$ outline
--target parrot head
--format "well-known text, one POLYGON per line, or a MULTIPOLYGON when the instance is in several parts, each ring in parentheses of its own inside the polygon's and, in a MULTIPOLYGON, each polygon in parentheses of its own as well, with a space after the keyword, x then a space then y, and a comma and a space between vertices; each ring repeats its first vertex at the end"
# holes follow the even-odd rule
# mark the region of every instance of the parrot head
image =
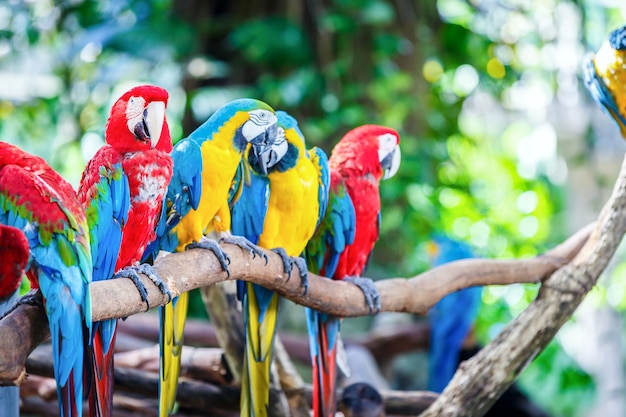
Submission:
POLYGON ((397 131, 391 128, 378 125, 364 125, 348 131, 334 148, 329 161, 331 168, 341 171, 349 170, 361 175, 372 174, 377 180, 390 178, 396 174, 399 168, 401 157, 399 145, 400 137, 397 131))
POLYGON ((168 100, 168 92, 163 88, 151 85, 142 85, 131 89, 122 95, 112 107, 105 131, 105 141, 121 153, 143 151, 156 148, 161 151, 169 153, 172 149, 172 143, 165 113, 168 100))
POLYGON ((266 175, 274 171, 283 172, 295 166, 297 162, 298 157, 306 152, 304 135, 299 128, 296 119, 284 111, 277 111, 276 114, 278 121, 277 136, 272 146, 267 151, 260 154, 248 153, 247 160, 254 171, 266 175))
POLYGON ((229 102, 221 107, 203 124, 190 134, 189 138, 199 143, 203 143, 207 139, 215 140, 215 131, 218 131, 217 135, 224 137, 232 138, 232 147, 243 156, 245 152, 251 152, 259 161, 259 172, 264 175, 268 172, 266 162, 268 158, 267 154, 270 152, 278 133, 276 116, 273 109, 265 103, 259 100, 247 98, 243 98, 229 102))
POLYGON ((585 84, 594 99, 601 107, 614 121, 620 130, 622 136, 626 138, 626 25, 611 32, 609 36, 595 55, 591 54, 585 58, 583 66, 583 76, 585 84))
POLYGON ((26 237, 22 231, 14 227, 4 225, 0 225, 0 255, 2 258, 2 263, 0 267, 0 300, 6 298, 11 295, 18 289, 29 259, 29 245, 26 237))

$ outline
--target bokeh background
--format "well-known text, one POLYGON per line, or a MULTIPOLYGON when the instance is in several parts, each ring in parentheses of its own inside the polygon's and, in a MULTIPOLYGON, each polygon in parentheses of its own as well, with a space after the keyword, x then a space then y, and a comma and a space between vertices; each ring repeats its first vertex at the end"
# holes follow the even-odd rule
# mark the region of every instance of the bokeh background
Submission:
MULTIPOLYGON (((425 245, 435 231, 469 242, 481 256, 495 258, 530 257, 558 243, 596 217, 612 185, 626 148, 614 125, 591 100, 581 81, 581 64, 585 54, 598 48, 611 30, 626 24, 626 7, 622 0, 339 0, 211 1, 195 0, 93 1, 7 0, 0 3, 0 138, 43 157, 76 186, 85 163, 103 143, 103 131, 110 105, 127 87, 146 82, 165 86, 171 93, 168 116, 174 140, 184 137, 226 101, 243 96, 259 98, 296 116, 310 146, 320 146, 328 152, 348 129, 364 123, 387 124, 401 132, 403 161, 398 175, 382 184, 383 210, 381 236, 368 274, 373 277, 412 276, 428 268, 429 260, 425 245)), ((555 416, 626 415, 623 369, 623 314, 626 307, 626 268, 618 256, 570 323, 520 377, 521 387, 533 400, 555 416), (607 406, 620 414, 607 414, 607 406)), ((531 301, 538 289, 533 284, 485 288, 475 335, 485 344, 531 301)), ((410 372, 402 378, 389 369, 385 372, 395 389, 423 389, 423 360, 409 356, 410 372)), ((345 320, 343 330, 346 335, 417 318, 404 317, 386 320, 366 318, 345 320)), ((292 332, 306 332, 301 309, 285 306, 296 311, 281 324, 292 332)), ((207 317, 197 296, 192 314, 207 317)))

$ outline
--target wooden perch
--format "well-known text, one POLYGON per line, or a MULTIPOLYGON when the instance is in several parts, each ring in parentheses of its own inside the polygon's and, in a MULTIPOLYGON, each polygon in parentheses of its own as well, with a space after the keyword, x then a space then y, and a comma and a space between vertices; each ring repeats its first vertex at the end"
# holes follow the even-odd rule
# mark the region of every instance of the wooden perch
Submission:
POLYGON ((498 336, 475 356, 462 364, 452 380, 437 401, 419 417, 444 416, 483 416, 497 399, 513 382, 518 375, 537 354, 542 351, 560 328, 571 316, 582 300, 595 284, 613 256, 626 231, 626 160, 625 158, 611 197, 600 213, 599 219, 586 243, 570 264, 561 268, 544 282, 536 299, 514 320, 506 326, 498 336))
MULTIPOLYGON (((360 316, 370 314, 363 294, 359 288, 349 282, 335 281, 309 273, 309 290, 304 294, 297 267, 291 273, 292 279, 284 275, 282 262, 277 254, 267 251, 268 263, 232 245, 222 245, 231 260, 229 279, 210 250, 195 249, 182 253, 159 258, 154 267, 167 284, 173 294, 231 279, 241 279, 262 285, 299 304, 344 317, 360 316)), ((382 311, 406 312, 420 314, 425 312, 446 294, 468 286, 537 282, 547 277, 574 257, 588 238, 593 226, 589 225, 572 236, 565 242, 542 255, 533 258, 520 260, 498 260, 476 259, 458 261, 438 267, 410 279, 400 278, 378 280, 376 284, 381 296, 382 311)), ((18 384, 23 371, 24 360, 36 345, 47 336, 47 326, 42 325, 46 320, 43 308, 33 310, 31 306, 20 306, 0 322, 0 349, 13 354, 0 356, 0 384, 18 384)), ((129 316, 146 310, 146 304, 141 301, 138 291, 129 279, 123 278, 91 283, 92 316, 95 321, 129 316)), ((152 308, 169 301, 145 276, 141 276, 148 290, 148 299, 152 308)))
MULTIPOLYGON (((216 385, 182 377, 180 381, 177 393, 177 400, 182 408, 213 415, 218 412, 239 412, 239 388, 235 386, 216 385)), ((158 374, 131 368, 116 366, 114 370, 115 390, 115 396, 126 392, 141 396, 145 399, 156 399, 158 391, 158 374)), ((387 413, 394 414, 408 415, 418 413, 424 410, 437 398, 437 394, 424 391, 415 391, 405 392, 389 390, 385 390, 380 392, 385 402, 387 413)), ((36 351, 27 361, 29 372, 35 372, 39 375, 52 377, 53 373, 52 357, 50 353, 50 347, 46 345, 36 351)), ((307 400, 307 406, 311 407, 312 387, 299 381, 296 385, 298 390, 304 390, 304 396, 307 400)), ((51 384, 49 401, 55 398, 57 392, 51 384)), ((278 393, 274 390, 270 390, 270 401, 276 401, 278 393)), ((337 398, 341 398, 341 390, 338 390, 337 398)))

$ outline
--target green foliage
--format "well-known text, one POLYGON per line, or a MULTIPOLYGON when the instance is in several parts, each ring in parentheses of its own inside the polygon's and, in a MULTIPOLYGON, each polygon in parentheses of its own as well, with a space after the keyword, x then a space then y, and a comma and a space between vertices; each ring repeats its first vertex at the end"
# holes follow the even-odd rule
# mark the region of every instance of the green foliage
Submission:
MULTIPOLYGON (((310 146, 317 145, 329 152, 345 131, 366 122, 392 126, 401 132, 402 165, 398 174, 380 186, 383 203, 381 237, 369 272, 376 277, 412 275, 429 268, 425 245, 434 230, 470 242, 484 257, 531 257, 567 236, 563 159, 557 152, 556 133, 546 119, 549 104, 565 86, 561 79, 575 80, 579 69, 565 68, 550 58, 564 41, 555 27, 582 10, 582 35, 596 48, 610 29, 624 20, 617 10, 603 8, 588 0, 575 3, 534 0, 523 2, 486 2, 454 0, 395 2, 388 0, 337 0, 307 3, 307 8, 290 2, 260 5, 243 1, 190 3, 173 0, 102 2, 89 0, 56 4, 52 2, 11 2, 0 6, 0 77, 5 79, 0 97, 0 137, 46 158, 76 185, 85 162, 102 143, 103 130, 111 103, 129 85, 147 81, 167 87, 172 95, 167 112, 173 138, 178 141, 226 101, 245 95, 257 97, 296 116, 310 146)), ((558 414, 574 416, 591 401, 593 383, 567 356, 556 341, 526 369, 521 381, 532 396, 558 414)), ((481 342, 486 342, 533 300, 538 287, 518 285, 485 289, 476 331, 481 342)), ((204 314, 199 296, 192 298, 192 314, 204 314)), ((573 158, 588 164, 586 151, 573 158)), ((613 305, 626 305, 624 296, 613 305)))

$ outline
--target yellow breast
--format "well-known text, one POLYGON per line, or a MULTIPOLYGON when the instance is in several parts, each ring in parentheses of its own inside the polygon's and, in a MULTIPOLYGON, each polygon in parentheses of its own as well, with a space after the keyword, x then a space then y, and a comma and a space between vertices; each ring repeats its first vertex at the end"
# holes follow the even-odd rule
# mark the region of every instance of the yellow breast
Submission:
POLYGON ((203 157, 202 188, 201 196, 198 208, 189 212, 180 222, 174 230, 178 237, 179 245, 176 250, 182 251, 188 244, 199 241, 205 233, 210 232, 213 228, 216 215, 222 206, 227 204, 230 187, 238 165, 241 159, 241 154, 234 149, 231 144, 223 140, 218 139, 216 134, 216 139, 205 141, 201 147, 203 157))
POLYGON ((601 77, 603 81, 616 103, 621 114, 626 116, 626 63, 624 57, 626 51, 619 51, 612 48, 607 41, 601 47, 594 58, 594 62, 597 74, 601 77))
POLYGON ((270 197, 263 232, 259 240, 259 246, 269 249, 277 247, 283 247, 289 256, 299 256, 304 249, 308 241, 313 235, 317 221, 319 207, 318 200, 319 181, 317 173, 311 161, 305 158, 299 158, 297 167, 284 172, 275 172, 268 175, 270 182, 270 197))

